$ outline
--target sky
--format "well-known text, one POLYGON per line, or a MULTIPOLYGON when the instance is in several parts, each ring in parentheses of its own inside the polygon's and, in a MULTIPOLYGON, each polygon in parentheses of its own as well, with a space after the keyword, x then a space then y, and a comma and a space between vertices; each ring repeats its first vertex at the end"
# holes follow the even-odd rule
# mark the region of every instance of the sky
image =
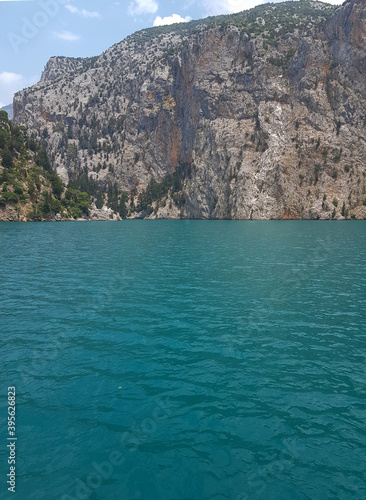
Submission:
MULTIPOLYGON (((198 19, 213 15, 233 13, 248 9, 265 2, 261 0, 89 0, 0 0, 0 107, 11 103, 15 92, 32 85, 39 80, 44 67, 50 57, 55 56, 86 57, 98 55, 114 44, 136 31, 149 27, 176 22, 186 22, 192 19, 198 19)), ((327 3, 341 4, 343 0, 328 0, 327 3)))

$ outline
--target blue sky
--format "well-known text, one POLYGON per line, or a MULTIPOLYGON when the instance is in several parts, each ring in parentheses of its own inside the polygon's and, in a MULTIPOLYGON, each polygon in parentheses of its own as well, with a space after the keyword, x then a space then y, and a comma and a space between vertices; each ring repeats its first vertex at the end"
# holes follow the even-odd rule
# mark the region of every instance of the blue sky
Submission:
MULTIPOLYGON (((237 12, 262 4, 264 0, 84 0, 0 0, 0 107, 12 102, 13 93, 37 82, 45 65, 50 57, 58 55, 77 57, 84 57, 97 55, 137 30, 156 25, 187 21, 213 15, 237 12)), ((328 0, 328 3, 341 4, 343 0, 328 0)))

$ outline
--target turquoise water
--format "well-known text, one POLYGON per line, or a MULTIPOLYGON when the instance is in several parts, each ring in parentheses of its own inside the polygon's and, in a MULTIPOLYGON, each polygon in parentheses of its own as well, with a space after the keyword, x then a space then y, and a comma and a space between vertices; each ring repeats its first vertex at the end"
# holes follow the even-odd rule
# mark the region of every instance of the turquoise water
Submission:
POLYGON ((366 222, 244 221, 126 221, 119 223, 0 223, 1 331, 1 374, 0 497, 22 500, 93 500, 229 500, 366 499, 366 269, 366 222), (7 455, 6 402, 8 386, 17 386, 17 495, 6 492, 7 455))

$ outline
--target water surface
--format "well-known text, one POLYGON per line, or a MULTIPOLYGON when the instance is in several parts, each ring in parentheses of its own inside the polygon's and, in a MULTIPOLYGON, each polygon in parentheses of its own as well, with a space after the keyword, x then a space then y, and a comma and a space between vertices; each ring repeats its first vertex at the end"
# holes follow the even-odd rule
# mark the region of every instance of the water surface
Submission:
MULTIPOLYGON (((366 499, 366 413, 365 409, 366 331, 366 222, 278 221, 125 221, 120 223, 0 223, 1 335, 1 414, 5 422, 7 386, 17 387, 17 500, 81 499, 118 500, 281 500, 366 499)), ((6 489, 6 429, 3 425, 0 459, 1 498, 6 489)))

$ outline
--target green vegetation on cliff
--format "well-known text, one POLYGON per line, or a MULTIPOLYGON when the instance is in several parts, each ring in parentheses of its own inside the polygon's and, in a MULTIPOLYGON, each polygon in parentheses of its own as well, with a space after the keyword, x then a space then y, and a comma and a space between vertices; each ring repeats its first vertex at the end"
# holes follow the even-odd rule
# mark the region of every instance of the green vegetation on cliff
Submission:
POLYGON ((148 216, 154 211, 153 204, 155 204, 155 209, 157 210, 160 202, 164 201, 162 205, 164 207, 169 194, 179 209, 185 204, 185 195, 182 189, 182 183, 177 171, 172 174, 168 174, 161 182, 157 182, 155 179, 151 179, 146 189, 141 192, 138 197, 138 205, 137 210, 140 212, 145 212, 148 216))
MULTIPOLYGON (((167 217, 235 219, 337 219, 366 217, 365 126, 365 49, 359 41, 364 33, 365 0, 349 0, 340 6, 307 0, 263 4, 249 11, 173 25, 142 30, 110 48, 98 57, 88 60, 54 57, 48 62, 39 83, 16 94, 14 100, 14 124, 26 126, 33 138, 46 148, 53 167, 69 185, 59 199, 63 210, 75 218, 87 210, 88 196, 93 201, 90 219, 138 217, 161 218, 167 217)), ((4 153, 3 164, 12 169, 13 158, 4 153)), ((49 209, 51 201, 46 196, 41 207, 49 209)))
POLYGON ((187 23, 168 25, 145 29, 135 33, 128 38, 132 40, 139 45, 149 42, 159 36, 171 33, 185 37, 187 37, 204 28, 234 26, 239 28, 250 36, 255 35, 263 34, 269 44, 273 43, 280 38, 288 33, 293 33, 296 29, 300 32, 307 30, 310 25, 317 25, 331 16, 338 6, 322 2, 316 2, 307 0, 295 1, 297 0, 277 3, 266 3, 244 11, 234 14, 213 16, 198 20, 194 20, 187 23))
POLYGON ((52 169, 49 159, 45 150, 31 138, 27 137, 25 126, 15 127, 9 119, 6 111, 0 111, 0 220, 43 220, 52 219, 57 213, 63 218, 81 217, 88 214, 90 199, 88 194, 72 188, 66 190, 60 178, 52 169))

